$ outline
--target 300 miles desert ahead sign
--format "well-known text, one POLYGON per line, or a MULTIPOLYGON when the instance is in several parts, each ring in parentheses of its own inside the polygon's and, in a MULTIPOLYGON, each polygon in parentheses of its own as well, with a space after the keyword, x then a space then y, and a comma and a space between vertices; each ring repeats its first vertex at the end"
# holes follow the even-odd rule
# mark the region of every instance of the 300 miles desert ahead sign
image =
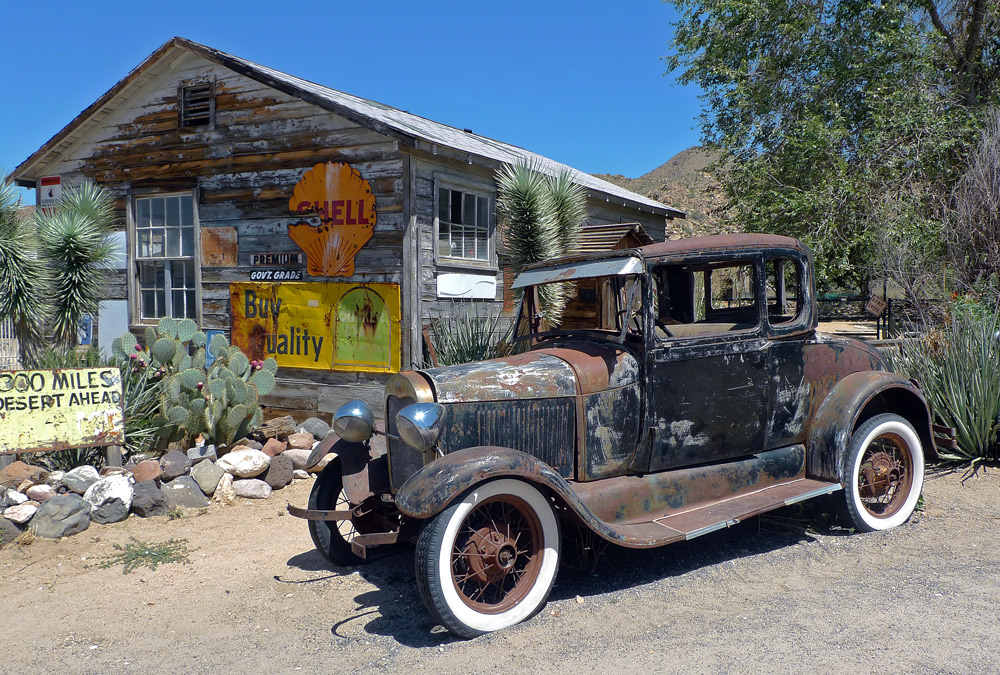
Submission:
POLYGON ((14 454, 22 452, 125 444, 121 372, 116 368, 73 369, 22 371, 0 371, 0 454, 14 454))

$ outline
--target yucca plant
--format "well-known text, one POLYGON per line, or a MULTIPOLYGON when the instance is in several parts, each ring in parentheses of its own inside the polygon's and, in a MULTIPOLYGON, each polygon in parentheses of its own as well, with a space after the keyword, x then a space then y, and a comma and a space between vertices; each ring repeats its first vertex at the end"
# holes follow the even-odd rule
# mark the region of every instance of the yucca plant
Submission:
POLYGON ((84 182, 81 186, 65 190, 59 207, 48 213, 36 212, 33 220, 38 232, 42 253, 52 264, 52 327, 57 343, 66 347, 75 346, 79 321, 86 315, 98 313, 99 302, 105 295, 107 273, 115 251, 110 238, 114 219, 114 200, 108 192, 90 182, 84 182))
POLYGON ((37 255, 37 240, 30 225, 19 217, 18 210, 20 203, 14 184, 5 176, 0 178, 0 320, 10 318, 20 345, 22 363, 29 362, 38 354, 44 343, 44 326, 50 311, 48 290, 50 282, 47 266, 37 255))
MULTIPOLYGON (((554 258, 574 252, 580 225, 586 214, 586 194, 582 187, 574 183, 569 172, 564 170, 555 176, 544 175, 537 166, 523 161, 498 168, 496 176, 498 191, 497 209, 502 241, 511 259, 513 271, 517 275, 525 265, 554 258)), ((551 326, 558 325, 570 296, 571 286, 564 284, 547 284, 539 288, 539 309, 542 319, 551 326)))
POLYGON ((894 369, 916 379, 920 384, 939 423, 956 429, 958 449, 941 454, 942 459, 960 462, 975 462, 1000 459, 997 434, 1000 427, 1000 311, 995 307, 984 308, 956 305, 952 308, 950 321, 943 329, 916 340, 903 341, 897 350, 888 353, 894 369))
POLYGON ((434 320, 431 329, 432 339, 439 366, 467 363, 495 358, 505 355, 508 351, 506 338, 501 328, 502 316, 499 307, 495 312, 487 307, 480 312, 478 305, 463 307, 463 303, 453 302, 449 312, 443 314, 434 320))

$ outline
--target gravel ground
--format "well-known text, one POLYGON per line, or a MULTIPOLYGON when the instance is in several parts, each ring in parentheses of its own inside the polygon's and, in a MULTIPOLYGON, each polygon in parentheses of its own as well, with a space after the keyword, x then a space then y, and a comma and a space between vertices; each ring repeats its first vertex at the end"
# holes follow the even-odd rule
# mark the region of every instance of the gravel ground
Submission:
POLYGON ((415 672, 455 673, 656 672, 729 673, 837 672, 975 673, 1000 671, 995 645, 1000 634, 1000 545, 1000 471, 990 470, 962 483, 958 473, 929 476, 925 489, 926 507, 907 524, 887 533, 851 534, 829 516, 833 502, 819 501, 786 509, 695 540, 652 551, 609 549, 592 573, 563 569, 549 602, 538 616, 509 630, 467 641, 455 639, 431 623, 413 584, 412 547, 355 569, 331 570, 314 551, 304 522, 283 514, 283 499, 304 505, 312 481, 297 483, 269 500, 210 509, 200 516, 171 520, 134 518, 59 541, 44 540, 0 550, 0 659, 4 672, 172 673, 415 672), (131 537, 153 543, 181 537, 192 550, 188 564, 168 564, 123 575, 122 566, 98 567, 131 537))

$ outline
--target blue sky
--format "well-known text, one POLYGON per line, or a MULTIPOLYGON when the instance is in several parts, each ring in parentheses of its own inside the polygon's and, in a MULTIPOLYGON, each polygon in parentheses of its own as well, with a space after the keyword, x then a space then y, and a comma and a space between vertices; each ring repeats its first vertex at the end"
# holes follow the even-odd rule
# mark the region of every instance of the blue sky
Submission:
MULTIPOLYGON (((302 2, 111 2, 93 3, 52 1, 44 3, 0 0, 5 26, 0 55, 4 70, 0 86, 0 169, 12 170, 161 44, 176 34, 309 80, 535 151, 584 171, 640 176, 699 140, 695 126, 699 110, 698 90, 678 86, 660 59, 669 52, 673 8, 656 0, 578 0, 405 2, 401 0, 302 2)), ((24 195, 33 202, 33 190, 24 195)))

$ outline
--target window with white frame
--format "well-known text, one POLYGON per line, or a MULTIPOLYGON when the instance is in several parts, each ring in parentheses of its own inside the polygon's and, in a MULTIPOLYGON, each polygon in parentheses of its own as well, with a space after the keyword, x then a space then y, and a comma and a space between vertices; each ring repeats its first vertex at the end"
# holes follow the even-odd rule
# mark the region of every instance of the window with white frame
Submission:
POLYGON ((439 184, 437 192, 437 210, 438 218, 437 241, 437 257, 489 263, 493 261, 493 241, 490 203, 492 199, 488 193, 472 191, 466 188, 439 184))
POLYGON ((198 319, 196 239, 198 233, 193 196, 188 194, 136 197, 134 205, 135 236, 136 292, 138 315, 144 321, 158 319, 165 316, 198 319))

